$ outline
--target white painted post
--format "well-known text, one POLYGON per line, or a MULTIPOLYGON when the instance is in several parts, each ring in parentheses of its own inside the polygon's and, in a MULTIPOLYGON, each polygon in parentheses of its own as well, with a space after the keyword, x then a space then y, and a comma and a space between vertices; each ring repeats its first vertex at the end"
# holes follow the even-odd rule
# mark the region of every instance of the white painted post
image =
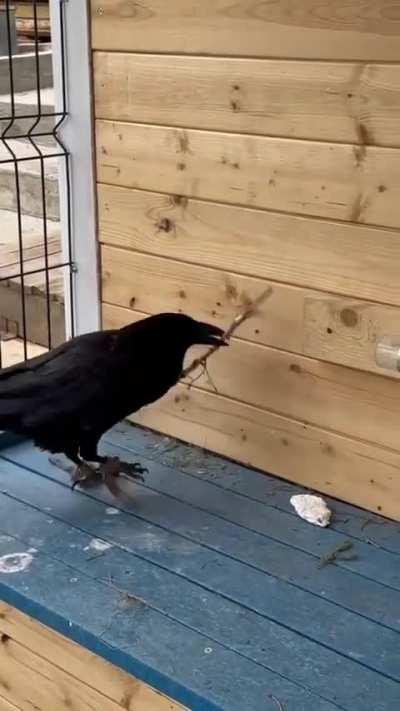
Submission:
MULTIPOLYGON (((96 223, 95 177, 94 164, 94 123, 92 109, 91 59, 90 40, 90 18, 87 0, 49 0, 50 11, 55 97, 55 111, 63 111, 62 51, 60 9, 63 14, 64 36, 66 108, 68 115, 57 133, 70 155, 70 205, 72 256, 76 271, 73 276, 73 307, 74 331, 76 335, 95 330, 100 327, 99 266, 96 223)), ((64 257, 68 256, 68 216, 67 183, 65 160, 61 158, 59 179, 60 187, 60 213, 62 240, 64 257)), ((70 280, 67 276, 64 281, 65 287, 65 307, 67 336, 72 333, 70 280)))

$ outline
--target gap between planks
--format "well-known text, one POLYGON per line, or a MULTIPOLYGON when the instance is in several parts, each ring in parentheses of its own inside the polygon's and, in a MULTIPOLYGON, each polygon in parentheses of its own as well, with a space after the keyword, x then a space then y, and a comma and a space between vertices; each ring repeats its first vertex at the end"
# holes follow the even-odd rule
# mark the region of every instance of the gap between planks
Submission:
POLYGON ((373 64, 392 66, 399 66, 399 59, 388 60, 374 59, 348 59, 332 58, 328 59, 296 56, 290 57, 286 55, 268 55, 262 54, 258 55, 240 54, 231 55, 223 54, 216 54, 208 52, 198 52, 194 53, 174 51, 141 50, 119 49, 110 49, 99 47, 92 47, 92 55, 103 53, 119 55, 133 54, 140 57, 156 56, 162 58, 165 56, 169 58, 178 57, 182 58, 217 59, 228 60, 233 59, 247 61, 247 60, 266 61, 270 62, 277 61, 291 62, 320 63, 328 65, 333 64, 355 64, 365 66, 373 64))

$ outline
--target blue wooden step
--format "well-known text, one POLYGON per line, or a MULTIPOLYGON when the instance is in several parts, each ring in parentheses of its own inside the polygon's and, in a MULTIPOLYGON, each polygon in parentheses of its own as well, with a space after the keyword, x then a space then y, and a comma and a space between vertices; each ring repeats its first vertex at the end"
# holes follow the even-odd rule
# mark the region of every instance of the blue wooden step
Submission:
POLYGON ((103 487, 71 491, 66 475, 28 442, 8 441, 0 453, 0 556, 30 551, 31 561, 25 571, 0 575, 0 597, 194 710, 276 711, 278 699, 285 711, 322 711, 336 709, 385 711, 400 706, 400 596, 399 551, 394 524, 346 505, 330 502, 341 514, 330 529, 318 529, 298 519, 288 502, 297 487, 125 424, 108 434, 102 447, 106 452, 132 460, 139 459, 150 468, 144 485, 126 483, 133 503, 121 506, 103 487), (319 557, 350 538, 356 558, 319 568, 319 557), (374 528, 374 545, 370 541, 368 527, 374 528))

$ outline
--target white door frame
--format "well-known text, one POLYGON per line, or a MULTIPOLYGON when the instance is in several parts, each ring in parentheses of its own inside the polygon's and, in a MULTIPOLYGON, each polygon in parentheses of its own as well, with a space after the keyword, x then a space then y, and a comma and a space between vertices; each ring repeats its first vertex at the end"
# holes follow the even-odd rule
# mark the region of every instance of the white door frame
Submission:
POLYGON ((66 330, 68 338, 73 331, 75 335, 99 329, 101 321, 100 308, 99 253, 97 238, 94 129, 90 35, 90 14, 87 0, 49 0, 54 79, 55 111, 60 112, 66 110, 67 116, 56 133, 69 153, 68 166, 65 159, 61 157, 59 179, 62 246, 65 261, 69 260, 69 242, 71 247, 74 274, 70 280, 69 275, 65 278, 65 300, 66 330), (68 201, 67 182, 69 178, 70 200, 68 201), (73 329, 71 310, 71 295, 73 308, 73 329), (64 50, 64 80, 62 56, 64 50), (66 92, 63 98, 63 86, 66 92))

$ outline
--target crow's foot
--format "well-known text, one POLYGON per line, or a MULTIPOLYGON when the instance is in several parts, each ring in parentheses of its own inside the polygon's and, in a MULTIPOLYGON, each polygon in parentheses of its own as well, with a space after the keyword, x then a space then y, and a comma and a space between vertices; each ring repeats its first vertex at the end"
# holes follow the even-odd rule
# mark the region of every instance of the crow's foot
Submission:
POLYGON ((49 462, 69 475, 73 490, 77 484, 83 485, 87 485, 91 483, 101 481, 97 469, 82 461, 79 465, 75 466, 58 457, 49 456, 49 462))
POLYGON ((120 499, 124 498, 124 494, 117 484, 117 478, 121 476, 128 479, 144 482, 143 474, 149 471, 137 462, 131 463, 122 461, 117 457, 108 457, 97 468, 85 462, 83 462, 74 468, 65 464, 57 458, 52 457, 48 460, 56 466, 69 474, 73 490, 78 483, 83 488, 88 488, 93 485, 103 482, 113 496, 120 499))
POLYGON ((125 494, 119 487, 117 483, 117 478, 121 476, 135 480, 144 481, 143 474, 147 470, 138 463, 129 463, 121 461, 118 457, 107 457, 105 461, 101 463, 97 471, 110 493, 117 498, 122 499, 126 498, 125 494))
POLYGON ((82 461, 75 469, 70 475, 72 484, 72 489, 74 489, 77 484, 84 485, 90 484, 95 481, 99 482, 99 475, 98 470, 86 463, 82 461))
POLYGON ((139 462, 133 462, 133 463, 122 461, 117 457, 107 457, 106 461, 100 465, 98 471, 104 479, 111 476, 116 477, 123 475, 127 478, 144 482, 143 474, 148 471, 146 468, 141 466, 139 462))
POLYGON ((149 471, 146 467, 142 467, 139 462, 130 462, 120 461, 120 473, 131 479, 140 481, 144 483, 145 480, 143 475, 149 471))

